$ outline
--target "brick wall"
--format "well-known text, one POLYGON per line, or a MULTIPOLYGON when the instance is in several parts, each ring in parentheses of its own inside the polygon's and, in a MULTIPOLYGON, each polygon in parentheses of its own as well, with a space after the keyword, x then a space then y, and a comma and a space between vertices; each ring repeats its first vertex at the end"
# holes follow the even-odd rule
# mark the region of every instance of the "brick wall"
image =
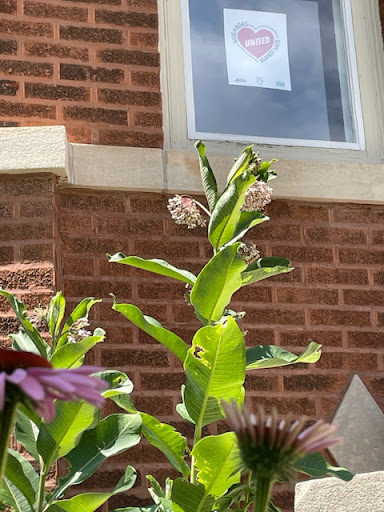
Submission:
MULTIPOLYGON (((330 420, 353 374, 358 373, 384 410, 384 207, 331 205, 276 201, 269 206, 271 221, 253 230, 252 237, 262 249, 263 255, 279 255, 292 258, 296 271, 241 290, 234 297, 233 308, 247 311, 242 327, 248 331, 247 344, 277 344, 296 352, 301 351, 311 338, 324 345, 324 354, 315 366, 299 365, 278 370, 257 371, 249 374, 247 380, 248 397, 252 404, 263 403, 269 410, 273 404, 283 413, 307 414, 312 419, 321 417, 330 420)), ((132 326, 121 316, 111 310, 109 292, 113 291, 120 302, 132 302, 189 341, 198 325, 183 298, 184 285, 121 265, 108 263, 104 254, 120 251, 145 257, 162 257, 176 265, 198 273, 211 253, 202 229, 189 231, 173 224, 166 208, 166 197, 154 194, 104 193, 64 190, 60 194, 61 230, 61 252, 65 295, 75 302, 87 294, 103 297, 104 303, 95 309, 95 325, 102 325, 107 330, 107 342, 95 349, 93 361, 104 366, 121 368, 129 374, 135 385, 134 397, 137 407, 173 424, 190 437, 191 429, 181 422, 175 411, 183 376, 180 366, 165 348, 132 326)), ((144 443, 105 465, 99 477, 92 480, 91 486, 108 488, 112 479, 116 479, 128 462, 140 471, 140 480, 129 500, 124 496, 110 499, 113 507, 143 503, 148 498, 144 476, 149 473, 163 480, 170 470, 163 456, 144 443)), ((283 489, 279 498, 287 511, 292 504, 292 495, 283 489)))
POLYGON ((159 55, 157 49, 157 0, 0 0, 0 126, 31 126, 55 124, 65 125, 71 142, 151 147, 162 147, 163 140, 159 75, 159 55))

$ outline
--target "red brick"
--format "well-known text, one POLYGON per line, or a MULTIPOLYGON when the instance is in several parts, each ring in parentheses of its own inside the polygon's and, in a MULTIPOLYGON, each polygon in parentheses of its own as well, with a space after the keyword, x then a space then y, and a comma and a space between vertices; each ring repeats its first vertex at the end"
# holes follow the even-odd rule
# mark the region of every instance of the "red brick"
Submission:
MULTIPOLYGON (((194 229, 187 229, 185 225, 178 225, 172 220, 170 215, 168 213, 166 224, 166 230, 165 232, 167 236, 174 237, 183 237, 181 238, 190 237, 197 237, 206 240, 207 234, 207 227, 198 227, 194 229)), ((165 207, 166 209, 166 203, 164 203, 165 207)))
POLYGON ((163 134, 156 134, 141 132, 122 131, 110 130, 108 131, 100 130, 99 141, 100 144, 108 145, 125 146, 152 148, 163 148, 163 134))
POLYGON ((17 177, 1 176, 0 179, 0 195, 6 196, 8 197, 13 196, 17 197, 27 195, 36 195, 39 197, 44 194, 53 192, 53 184, 54 182, 51 177, 21 176, 17 177))
MULTIPOLYGON (((132 463, 157 463, 166 462, 167 460, 160 450, 151 445, 143 440, 142 442, 129 450, 129 458, 132 463)), ((116 458, 118 461, 119 455, 116 458)), ((110 460, 115 460, 115 457, 110 460)))
POLYGON ((75 26, 59 26, 60 35, 60 39, 91 42, 106 44, 108 43, 113 44, 122 44, 123 40, 122 31, 113 29, 94 28, 83 26, 84 27, 75 26))
POLYGON ((38 222, 40 223, 16 224, 3 224, 0 228, 0 241, 40 239, 52 238, 53 234, 53 228, 51 222, 38 222))
POLYGON ((316 364, 316 368, 321 369, 344 369, 356 371, 371 370, 377 370, 377 355, 368 353, 327 352, 323 352, 322 356, 316 364))
POLYGON ((182 323, 191 323, 196 321, 196 318, 194 314, 194 310, 192 306, 188 306, 187 304, 182 304, 178 305, 174 304, 172 306, 172 311, 173 317, 175 322, 182 323))
POLYGON ((131 46, 143 48, 153 49, 157 49, 158 45, 158 33, 142 32, 130 32, 129 37, 129 43, 131 46))
POLYGON ((376 208, 371 206, 367 208, 365 205, 360 207, 342 208, 334 210, 334 217, 336 222, 357 223, 362 223, 365 225, 369 225, 373 223, 384 223, 384 211, 382 207, 378 207, 376 208))
POLYGON ((294 267, 296 262, 304 262, 315 263, 319 262, 328 263, 333 262, 333 253, 331 248, 311 247, 304 247, 282 246, 273 246, 273 255, 282 256, 286 258, 291 259, 294 267))
POLYGON ((14 247, 12 246, 1 246, 0 249, 0 264, 4 265, 9 264, 14 262, 14 247))
POLYGON ((322 397, 321 396, 320 403, 321 403, 322 417, 325 420, 329 420, 330 422, 335 413, 337 408, 340 404, 341 397, 342 396, 336 398, 322 397))
POLYGON ((331 374, 322 375, 316 374, 318 375, 296 375, 284 376, 284 387, 286 391, 304 391, 339 392, 346 387, 347 379, 345 375, 331 374))
POLYGON ((64 282, 64 292, 66 296, 73 297, 109 297, 109 293, 113 292, 117 296, 119 300, 123 300, 131 298, 132 292, 132 287, 130 283, 124 282, 101 281, 99 280, 92 281, 78 280, 80 279, 74 280, 66 279, 64 282))
POLYGON ((25 54, 29 56, 44 57, 56 57, 60 59, 67 59, 80 60, 85 62, 88 61, 88 49, 84 48, 78 48, 65 46, 65 45, 49 43, 33 42, 24 41, 24 46, 25 54))
POLYGON ((23 22, 15 20, 5 19, 0 19, 0 33, 8 34, 14 37, 15 35, 26 36, 49 37, 53 37, 53 26, 49 23, 23 22))
POLYGON ((299 225, 286 224, 268 223, 268 225, 260 225, 255 227, 252 231, 252 237, 256 240, 272 240, 295 241, 300 241, 301 237, 299 225))
POLYGON ((0 40, 0 54, 4 54, 15 55, 17 54, 17 41, 13 40, 0 40))
POLYGON ((257 397, 251 397, 252 409, 257 410, 258 405, 262 405, 268 413, 272 411, 271 410, 274 406, 278 410, 279 414, 286 414, 291 413, 296 416, 307 415, 315 415, 315 404, 313 400, 306 398, 289 398, 285 397, 283 398, 277 397, 273 398, 256 396, 257 397))
POLYGON ((296 266, 292 268, 294 268, 295 269, 290 272, 281 274, 274 276, 273 277, 273 283, 298 283, 303 282, 303 278, 302 276, 303 272, 301 268, 296 266))
POLYGON ((63 234, 62 241, 62 249, 69 253, 82 255, 94 255, 99 257, 108 253, 113 254, 117 252, 123 252, 126 248, 126 241, 122 242, 114 239, 96 239, 93 237, 89 238, 81 237, 70 237, 63 234))
POLYGON ((9 218, 13 216, 13 206, 11 202, 0 202, 0 217, 3 218, 9 218))
POLYGON ((138 240, 134 244, 134 251, 136 254, 146 258, 150 257, 171 258, 199 257, 199 246, 197 242, 187 242, 189 243, 182 242, 172 243, 160 241, 138 240))
MULTIPOLYGON (((110 276, 130 278, 137 275, 140 271, 137 269, 128 265, 120 264, 113 262, 109 262, 105 256, 99 260, 99 269, 100 275, 105 276, 110 276)), ((141 276, 148 278, 149 276, 153 276, 153 274, 149 274, 145 271, 141 271, 142 272, 141 276)))
POLYGON ((325 346, 335 347, 342 346, 342 336, 341 332, 335 331, 289 331, 285 330, 280 333, 280 339, 282 347, 289 346, 298 346, 303 347, 308 345, 312 341, 314 341, 325 346))
POLYGON ((20 123, 15 122, 11 121, 0 121, 0 127, 16 127, 20 126, 20 123))
POLYGON ((133 329, 128 327, 107 326, 106 332, 107 330, 106 338, 106 342, 113 344, 131 344, 133 341, 133 329))
POLYGON ((248 323, 266 324, 287 325, 302 325, 304 322, 304 310, 277 309, 251 309, 247 308, 245 320, 248 323))
POLYGON ((12 14, 16 14, 17 10, 17 0, 0 0, 0 11, 1 13, 12 14))
POLYGON ((369 384, 369 389, 374 393, 380 394, 384 394, 384 378, 374 378, 376 379, 372 379, 369 384))
POLYGON ((373 275, 374 284, 376 285, 383 286, 384 284, 384 272, 380 271, 378 272, 374 272, 373 275))
POLYGON ((65 192, 61 194, 61 204, 63 209, 77 210, 75 209, 83 210, 109 212, 125 212, 124 196, 120 194, 113 194, 107 195, 99 194, 79 193, 65 192))
POLYGON ((266 329, 257 329, 253 328, 248 330, 244 332, 245 341, 247 346, 268 345, 274 344, 274 331, 266 329))
POLYGON ((0 80, 0 95, 16 96, 19 89, 19 83, 14 81, 8 80, 0 80))
POLYGON ((131 79, 131 84, 135 86, 139 86, 149 88, 154 88, 159 89, 160 85, 160 80, 159 73, 146 71, 133 71, 130 73, 131 79))
POLYGON ((90 89, 83 87, 77 87, 58 85, 53 85, 30 83, 25 83, 25 93, 26 97, 54 100, 88 101, 90 100, 90 89))
POLYGON ((272 218, 270 219, 289 219, 302 222, 327 222, 329 217, 328 212, 328 208, 325 206, 315 206, 303 203, 299 204, 295 202, 275 200, 266 207, 266 214, 272 218))
POLYGON ((378 313, 378 321, 379 327, 383 327, 384 325, 384 313, 378 313))
POLYGON ((38 76, 48 78, 52 77, 53 73, 53 65, 45 63, 38 63, 21 61, 7 60, 0 60, 0 71, 6 74, 10 75, 33 76, 38 76))
POLYGON ((271 288, 263 286, 257 285, 249 285, 242 288, 234 294, 232 298, 233 302, 238 302, 243 301, 247 303, 261 302, 265 303, 266 302, 272 302, 272 297, 271 288))
POLYGON ((283 303, 294 303, 311 304, 334 305, 338 305, 338 291, 336 290, 323 289, 293 288, 277 288, 277 294, 278 302, 283 303))
POLYGON ((99 108, 73 107, 64 107, 64 119, 69 119, 87 122, 100 123, 105 123, 115 125, 127 125, 127 112, 123 110, 110 110, 99 108))
POLYGON ((139 235, 144 235, 147 237, 151 235, 163 235, 163 221, 156 219, 150 219, 116 218, 99 218, 97 221, 97 233, 104 234, 116 234, 124 236, 139 235))
POLYGON ((136 348, 133 350, 124 349, 120 350, 116 349, 106 348, 101 350, 101 365, 107 367, 122 367, 126 366, 130 367, 135 366, 164 367, 169 367, 168 353, 158 350, 145 350, 136 348))
POLYGON ((131 195, 129 199, 130 205, 130 211, 133 213, 145 213, 158 216, 159 215, 168 216, 169 214, 167 207, 167 199, 165 196, 158 194, 144 194, 139 196, 135 195, 131 195))
POLYGON ((76 127, 70 126, 66 126, 66 130, 69 143, 70 142, 84 144, 90 144, 92 141, 91 130, 88 128, 81 127, 75 126, 76 127))
POLYGON ((345 304, 351 305, 374 306, 384 306, 384 291, 372 290, 344 290, 343 292, 345 304))
POLYGON ((306 269, 307 281, 311 284, 343 284, 360 285, 368 284, 368 271, 361 269, 346 269, 324 268, 310 268, 306 269))
POLYGON ((182 384, 185 384, 185 376, 184 372, 178 373, 173 372, 171 373, 141 373, 141 388, 144 390, 179 390, 182 384))
POLYGON ((348 346, 355 348, 360 348, 383 349, 384 347, 384 332, 357 331, 348 332, 348 346))
POLYGON ((60 228, 61 232, 78 233, 92 233, 93 229, 92 228, 92 215, 62 215, 60 219, 60 228))
POLYGON ((97 55, 98 59, 103 62, 116 63, 122 64, 143 66, 154 67, 158 67, 160 62, 158 53, 124 50, 126 49, 101 49, 103 50, 98 50, 97 55))
POLYGON ((380 231, 375 231, 372 233, 373 237, 373 244, 380 244, 380 245, 384 244, 384 230, 378 230, 380 231))
POLYGON ((94 264, 92 259, 88 258, 79 258, 78 256, 74 257, 65 256, 63 260, 63 271, 66 276, 70 275, 75 276, 94 276, 94 264))
POLYGON ((53 291, 49 292, 43 293, 35 293, 37 292, 20 294, 19 298, 23 302, 28 310, 33 310, 36 308, 47 308, 52 298, 53 291))
POLYGON ((165 282, 167 283, 138 283, 138 292, 139 298, 143 299, 156 300, 164 300, 165 296, 169 300, 184 300, 183 297, 186 291, 184 283, 165 282))
POLYGON ((156 11, 157 9, 157 0, 126 0, 128 9, 129 8, 134 8, 141 9, 145 11, 151 10, 156 11))
POLYGON ((85 66, 74 64, 66 64, 60 63, 60 78, 65 80, 88 81, 114 83, 122 83, 124 80, 124 71, 120 69, 109 69, 97 67, 85 66))
POLYGON ((70 1, 74 3, 77 2, 83 3, 100 4, 117 5, 121 5, 121 0, 63 0, 66 1, 70 1))
POLYGON ((157 14, 151 13, 142 13, 131 11, 122 11, 100 10, 96 10, 95 15, 95 21, 98 23, 112 24, 117 25, 121 25, 131 27, 141 27, 148 28, 157 29, 157 14))
POLYGON ((160 106, 161 102, 161 98, 160 93, 156 92, 139 91, 135 91, 125 90, 124 91, 113 89, 98 89, 98 100, 103 103, 144 106, 146 107, 151 106, 160 106))
POLYGON ((312 325, 342 326, 349 326, 366 327, 371 325, 370 317, 370 313, 365 311, 343 310, 336 310, 322 309, 320 310, 314 310, 310 311, 310 320, 312 325))
POLYGON ((162 116, 161 114, 142 112, 137 112, 134 116, 134 125, 136 126, 140 126, 148 128, 154 127, 155 128, 162 128, 162 116))
POLYGON ((16 318, 7 316, 3 316, 1 317, 0 328, 0 336, 8 336, 11 334, 16 333, 18 332, 20 328, 20 324, 18 320, 16 318))
POLYGON ((8 103, 4 101, 0 101, 0 116, 6 116, 29 117, 35 117, 52 119, 56 119, 56 106, 51 106, 36 104, 14 103, 8 103))
MULTIPOLYGON (((147 302, 144 304, 138 304, 138 306, 145 315, 150 316, 154 318, 162 324, 167 322, 167 307, 162 304, 151 304, 147 302)), ((132 325, 122 314, 112 310, 112 303, 108 303, 104 300, 100 307, 100 320, 104 321, 113 322, 119 322, 130 326, 132 325)))
POLYGON ((67 7, 56 5, 52 5, 40 2, 26 0, 24 3, 24 15, 39 18, 39 17, 49 19, 57 19, 77 21, 87 21, 88 17, 88 11, 86 8, 72 7, 67 7))
POLYGON ((53 215, 53 204, 51 199, 42 200, 36 199, 34 200, 23 200, 20 206, 20 216, 28 218, 39 217, 49 217, 53 215))
POLYGON ((52 268, 30 268, 23 270, 12 271, 4 270, 0 270, 0 286, 4 289, 26 289, 40 287, 46 288, 54 286, 54 277, 52 268))
POLYGON ((53 246, 50 244, 44 244, 38 243, 40 244, 30 244, 22 246, 20 250, 20 257, 22 262, 27 263, 32 262, 49 261, 49 262, 53 261, 53 246))
POLYGON ((339 252, 340 263, 345 264, 373 265, 377 264, 380 265, 384 264, 384 251, 380 250, 374 251, 376 250, 354 249, 340 249, 339 252))
POLYGON ((253 373, 248 373, 246 377, 245 383, 245 387, 246 391, 279 391, 279 380, 277 376, 272 376, 256 375, 253 373))
POLYGON ((313 227, 315 228, 307 228, 305 231, 305 237, 308 241, 313 242, 329 243, 338 244, 346 244, 359 245, 367 243, 367 237, 365 233, 361 230, 354 230, 343 228, 313 227))

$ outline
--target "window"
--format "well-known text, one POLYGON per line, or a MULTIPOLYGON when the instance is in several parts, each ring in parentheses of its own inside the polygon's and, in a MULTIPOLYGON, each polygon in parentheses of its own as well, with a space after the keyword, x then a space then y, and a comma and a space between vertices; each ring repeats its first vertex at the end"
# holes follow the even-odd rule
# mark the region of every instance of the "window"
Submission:
POLYGON ((377 164, 383 162, 384 118, 384 57, 378 0, 159 0, 161 66, 165 140, 166 150, 194 152, 193 143, 198 138, 204 139, 211 154, 236 154, 244 144, 256 143, 264 158, 276 157, 280 160, 345 162, 377 164), (227 49, 233 35, 239 50, 253 64, 272 53, 265 62, 269 67, 269 76, 255 74, 249 84, 235 80, 249 79, 247 69, 244 76, 232 76, 228 71, 238 72, 236 54, 227 49), (271 65, 279 51, 282 65, 271 65), (242 21, 248 22, 248 30, 240 33, 242 21), (262 45, 265 54, 250 49, 262 45), (234 20, 234 31, 224 34, 234 20), (271 45, 273 35, 273 43, 279 40, 279 48, 271 45), (272 75, 279 69, 282 75, 272 75))
POLYGON ((190 0, 182 3, 183 20, 188 132, 190 138, 201 138, 213 140, 245 140, 289 145, 365 149, 353 38, 351 29, 352 21, 349 2, 341 0, 190 0))

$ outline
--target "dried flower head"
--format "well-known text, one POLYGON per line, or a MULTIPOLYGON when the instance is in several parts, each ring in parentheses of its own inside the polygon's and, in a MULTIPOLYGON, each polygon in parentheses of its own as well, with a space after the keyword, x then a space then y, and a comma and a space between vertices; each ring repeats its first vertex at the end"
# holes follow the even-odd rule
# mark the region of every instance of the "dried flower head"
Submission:
POLYGON ((103 405, 104 399, 99 393, 108 387, 105 381, 89 375, 100 370, 100 368, 87 366, 71 369, 54 369, 46 359, 38 355, 28 352, 0 349, 0 413, 7 403, 23 402, 28 407, 35 410, 46 422, 53 421, 55 414, 54 400, 69 401, 76 401, 83 399, 98 407, 103 405))
POLYGON ((174 197, 168 200, 168 208, 174 221, 180 225, 187 225, 189 229, 193 229, 199 226, 204 228, 206 225, 206 220, 202 216, 195 200, 189 196, 185 196, 175 195, 174 197))
POLYGON ((302 458, 310 453, 328 448, 330 446, 341 442, 341 438, 331 438, 337 427, 320 420, 309 427, 305 428, 307 420, 304 416, 300 420, 293 421, 290 414, 283 420, 278 420, 276 408, 270 416, 266 416, 262 407, 258 407, 257 414, 250 414, 244 406, 241 412, 234 400, 231 404, 222 402, 228 422, 235 432, 238 440, 242 465, 246 471, 251 471, 254 478, 265 478, 274 481, 290 482, 296 471, 296 463, 302 458))
POLYGON ((265 182, 261 181, 255 181, 255 183, 249 187, 245 195, 245 200, 244 204, 242 208, 243 211, 263 211, 266 205, 268 205, 271 201, 272 188, 268 186, 265 182))
POLYGON ((242 242, 238 248, 238 252, 245 263, 248 264, 254 263, 256 261, 260 258, 260 253, 257 248, 256 245, 250 242, 242 242))

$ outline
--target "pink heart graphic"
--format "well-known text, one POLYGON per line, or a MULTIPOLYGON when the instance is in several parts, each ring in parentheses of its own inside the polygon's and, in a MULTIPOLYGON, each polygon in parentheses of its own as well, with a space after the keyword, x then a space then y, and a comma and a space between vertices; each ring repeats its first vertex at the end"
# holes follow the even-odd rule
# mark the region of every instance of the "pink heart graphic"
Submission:
POLYGON ((257 58, 261 58, 263 56, 273 47, 275 40, 274 34, 270 30, 263 28, 260 29, 255 32, 254 30, 248 27, 244 27, 237 32, 238 40, 241 45, 248 53, 257 58))

